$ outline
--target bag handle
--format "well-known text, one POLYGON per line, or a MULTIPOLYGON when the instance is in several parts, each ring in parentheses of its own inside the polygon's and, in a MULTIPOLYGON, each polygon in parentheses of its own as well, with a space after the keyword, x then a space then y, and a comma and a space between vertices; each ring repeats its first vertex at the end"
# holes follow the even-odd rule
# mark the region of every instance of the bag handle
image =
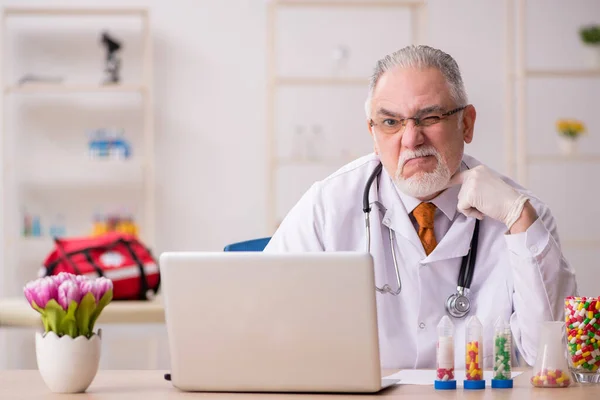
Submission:
POLYGON ((120 239, 120 241, 125 247, 134 261, 135 261, 138 266, 139 270, 140 290, 137 297, 141 300, 148 300, 147 296, 147 292, 149 287, 147 277, 144 269, 144 265, 137 255, 133 250, 130 242, 124 239, 120 239))
MULTIPOLYGON (((63 260, 67 262, 73 269, 78 275, 81 275, 81 271, 79 269, 73 262, 70 258, 68 253, 65 252, 64 249, 60 243, 59 239, 55 237, 54 240, 59 256, 52 269, 53 270, 60 261, 63 260)), ((49 271, 49 269, 47 269, 47 275, 51 275, 52 271, 49 271)))

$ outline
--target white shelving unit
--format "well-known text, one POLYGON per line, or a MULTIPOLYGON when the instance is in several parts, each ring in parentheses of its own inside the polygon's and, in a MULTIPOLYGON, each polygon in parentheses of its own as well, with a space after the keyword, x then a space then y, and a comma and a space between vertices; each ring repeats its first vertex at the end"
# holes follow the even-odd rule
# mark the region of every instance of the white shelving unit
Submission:
MULTIPOLYGON (((307 0, 272 0, 268 6, 267 29, 268 34, 267 53, 267 135, 266 140, 268 164, 267 169, 267 226, 270 233, 276 229, 283 215, 278 215, 278 175, 283 169, 298 168, 318 170, 317 176, 324 178, 322 174, 335 169, 370 151, 370 148, 348 149, 342 154, 328 154, 318 159, 296 157, 292 155, 281 155, 278 149, 278 141, 281 137, 276 121, 282 115, 276 109, 279 104, 277 97, 283 90, 363 90, 366 98, 370 71, 364 71, 363 65, 345 73, 316 73, 315 69, 322 68, 326 58, 336 51, 357 51, 355 47, 369 40, 364 38, 373 32, 373 24, 385 30, 374 34, 372 47, 379 44, 387 37, 394 37, 393 30, 406 21, 407 35, 411 38, 404 45, 397 35, 393 47, 368 54, 359 49, 358 54, 352 61, 359 60, 373 66, 376 60, 406 44, 417 44, 425 38, 427 2, 423 0, 356 1, 348 0, 331 1, 307 0), (338 32, 323 32, 321 38, 317 38, 315 30, 321 23, 325 24, 323 15, 336 18, 336 29, 349 29, 345 36, 338 32), (289 68, 290 64, 298 63, 299 59, 315 61, 320 67, 311 66, 300 72, 281 73, 280 69, 289 68), (295 13, 293 19, 288 18, 285 31, 278 31, 278 25, 286 16, 281 13, 295 13), (400 9, 409 15, 401 22, 393 19, 392 14, 400 9), (278 40, 292 40, 279 49, 287 49, 288 54, 278 54, 278 40), (357 17, 355 12, 364 16, 359 25, 347 22, 357 17), (290 31, 299 35, 290 39, 290 31), (312 12, 309 19, 306 12, 312 12), (327 44, 335 47, 326 48, 327 44), (353 37, 357 33, 359 38, 353 37)), ((342 94, 332 98, 332 102, 343 102, 342 94)), ((308 173, 302 176, 305 184, 312 180, 308 173)), ((362 112, 352 109, 350 113, 362 112)), ((368 135, 365 127, 364 136, 368 135)), ((298 192, 291 197, 296 198, 298 192)))
MULTIPOLYGON (((2 87, 2 183, 3 199, 1 219, 2 223, 2 264, 0 268, 2 284, 0 295, 5 296, 19 295, 23 281, 23 270, 27 270, 26 276, 31 276, 34 266, 21 264, 22 256, 27 255, 37 260, 38 269, 52 246, 51 237, 26 237, 21 234, 21 209, 28 198, 20 197, 24 186, 28 192, 34 191, 38 201, 42 201, 51 194, 65 190, 75 193, 72 201, 64 205, 67 218, 67 236, 77 236, 91 233, 92 215, 88 215, 86 221, 78 214, 74 232, 69 230, 69 213, 74 206, 91 197, 90 192, 113 193, 115 198, 124 191, 135 192, 142 204, 135 205, 144 211, 135 218, 140 228, 140 239, 151 248, 155 248, 155 196, 153 90, 152 44, 149 11, 144 8, 33 8, 7 7, 2 12, 2 45, 0 54, 2 59, 1 83, 2 87), (8 53, 7 38, 11 34, 9 24, 14 19, 29 21, 33 18, 47 22, 57 18, 81 21, 87 18, 101 18, 105 27, 116 21, 124 22, 122 17, 134 20, 139 29, 140 70, 135 75, 136 82, 124 81, 114 84, 102 84, 100 75, 91 82, 37 83, 16 84, 14 77, 7 78, 8 62, 13 55, 8 53), (103 96, 108 96, 112 99, 123 99, 125 95, 135 106, 136 124, 140 126, 137 137, 139 144, 130 160, 93 160, 86 157, 84 148, 74 151, 69 147, 70 154, 79 151, 71 157, 60 157, 41 166, 37 160, 23 161, 27 155, 18 153, 16 143, 23 132, 9 126, 13 115, 8 109, 15 102, 38 101, 58 95, 63 103, 75 105, 84 99, 96 101, 103 96), (88 230, 82 229, 87 221, 88 230)), ((67 114, 63 116, 65 128, 69 126, 71 115, 67 114)), ((107 126, 89 126, 90 129, 114 126, 111 121, 107 121, 107 126)), ((55 140, 49 131, 48 137, 38 139, 48 141, 55 140)), ((114 109, 114 116, 128 111, 114 109)), ((96 64, 101 68, 103 60, 99 58, 96 64)), ((53 104, 51 100, 40 104, 53 104)), ((62 52, 55 57, 65 56, 62 52)), ((24 74, 30 71, 17 71, 24 74)))
POLYGON ((507 148, 507 164, 512 174, 523 184, 527 185, 529 165, 536 163, 581 162, 600 162, 600 154, 557 155, 530 155, 527 151, 528 140, 526 130, 526 124, 527 106, 526 102, 527 86, 529 79, 542 78, 576 79, 591 78, 600 78, 600 67, 596 69, 532 69, 528 67, 526 62, 527 58, 526 39, 525 35, 527 23, 526 0, 507 0, 507 7, 507 58, 509 90, 507 90, 507 98, 511 101, 507 104, 516 103, 516 112, 514 116, 510 107, 506 107, 509 111, 508 117, 507 148), (516 120, 516 135, 512 135, 512 121, 516 120), (512 157, 513 149, 516 149, 516 159, 512 157), (514 95, 516 102, 512 101, 514 95))
MULTIPOLYGON (((533 169, 548 168, 559 166, 563 169, 570 168, 595 176, 594 172, 584 170, 585 166, 594 165, 600 170, 600 149, 596 149, 597 153, 587 151, 576 154, 563 154, 557 150, 553 153, 531 154, 528 149, 532 139, 527 124, 531 105, 528 101, 528 85, 537 80, 572 82, 583 79, 600 79, 600 67, 593 69, 586 67, 551 68, 547 69, 533 68, 528 65, 527 30, 530 18, 544 18, 544 14, 528 15, 528 0, 507 0, 507 46, 506 50, 508 86, 507 93, 507 106, 506 161, 510 175, 514 176, 519 183, 526 187, 541 184, 531 179, 533 169)), ((593 239, 584 233, 580 235, 572 232, 561 235, 561 244, 566 257, 576 269, 580 283, 584 282, 589 291, 594 284, 596 292, 600 286, 589 281, 588 277, 595 276, 590 268, 594 269, 597 251, 600 250, 600 239, 598 235, 593 239)), ((576 200, 582 200, 587 196, 594 199, 593 191, 597 185, 593 185, 589 182, 574 180, 572 184, 578 190, 577 194, 570 194, 553 175, 548 175, 544 180, 545 189, 549 188, 544 199, 547 203, 574 196, 576 200)), ((570 223, 568 212, 558 208, 552 210, 556 218, 557 212, 561 212, 564 218, 558 221, 559 231, 570 223)), ((577 26, 564 26, 560 28, 572 35, 577 35, 577 26)), ((586 225, 597 226, 600 222, 592 217, 586 221, 586 225)), ((548 42, 543 45, 552 52, 552 43, 548 42)), ((563 182, 571 181, 568 175, 563 182)), ((566 116, 556 115, 557 120, 566 116)), ((581 295, 594 295, 588 292, 581 295)), ((558 56, 562 54, 554 49, 558 56)), ((573 204, 568 207, 578 207, 573 204)))

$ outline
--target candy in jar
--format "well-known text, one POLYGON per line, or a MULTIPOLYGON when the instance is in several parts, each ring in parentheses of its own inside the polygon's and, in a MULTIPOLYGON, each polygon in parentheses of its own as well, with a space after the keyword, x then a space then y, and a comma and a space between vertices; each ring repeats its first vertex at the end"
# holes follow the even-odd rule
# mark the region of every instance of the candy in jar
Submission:
POLYGON ((560 321, 547 321, 542 323, 542 327, 536 362, 534 366, 531 381, 532 385, 538 387, 548 387, 553 388, 570 386, 571 381, 565 354, 565 347, 564 334, 565 324, 560 321))
POLYGON ((436 379, 434 382, 435 389, 447 390, 450 389, 456 389, 456 381, 454 375, 454 325, 448 316, 444 316, 440 321, 437 327, 438 333, 436 371, 436 379))
POLYGON ((466 324, 465 345, 465 372, 464 389, 485 389, 485 381, 483 377, 483 362, 484 358, 483 349, 483 327, 477 316, 471 316, 466 324))
POLYGON ((567 297, 565 301, 565 321, 569 354, 569 365, 573 376, 576 381, 589 383, 596 382, 600 382, 600 297, 567 297))

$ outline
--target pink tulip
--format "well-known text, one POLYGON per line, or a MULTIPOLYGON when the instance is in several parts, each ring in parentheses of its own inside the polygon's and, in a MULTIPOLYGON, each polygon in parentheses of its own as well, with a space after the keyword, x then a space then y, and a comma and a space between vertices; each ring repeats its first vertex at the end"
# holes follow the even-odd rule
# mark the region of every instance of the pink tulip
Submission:
POLYGON ((104 277, 101 277, 95 280, 95 282, 96 291, 97 295, 96 299, 98 301, 109 291, 113 289, 113 281, 104 277))
POLYGON ((113 288, 112 280, 102 277, 91 280, 81 281, 79 286, 81 291, 82 297, 86 295, 89 291, 92 293, 95 299, 96 305, 108 290, 113 288))
POLYGON ((56 283, 57 287, 59 287, 64 281, 69 280, 73 280, 73 282, 76 278, 76 275, 70 273, 64 272, 60 272, 60 273, 52 277, 56 283))
POLYGON ((72 301, 75 301, 78 305, 81 300, 82 295, 79 287, 77 283, 70 279, 68 279, 61 283, 57 290, 58 294, 58 302, 64 310, 67 310, 72 301))
POLYGON ((39 307, 43 309, 51 299, 57 299, 58 292, 56 283, 54 281, 51 277, 44 277, 27 283, 24 289, 25 295, 29 303, 33 306, 32 301, 39 307))
POLYGON ((83 298, 87 293, 93 293, 94 284, 92 280, 88 279, 83 280, 82 278, 80 281, 79 279, 79 284, 80 292, 83 298))

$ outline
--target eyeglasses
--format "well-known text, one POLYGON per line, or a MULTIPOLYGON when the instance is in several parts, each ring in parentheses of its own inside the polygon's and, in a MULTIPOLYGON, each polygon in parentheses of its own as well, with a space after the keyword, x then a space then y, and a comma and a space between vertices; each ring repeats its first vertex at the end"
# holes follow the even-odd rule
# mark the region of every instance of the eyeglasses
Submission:
POLYGON ((416 126, 426 127, 434 125, 438 123, 443 119, 465 109, 468 106, 463 106, 438 115, 428 115, 424 117, 413 117, 400 119, 388 118, 381 118, 375 122, 372 118, 370 121, 370 126, 377 126, 384 134, 394 134, 403 131, 409 120, 413 120, 416 126))

